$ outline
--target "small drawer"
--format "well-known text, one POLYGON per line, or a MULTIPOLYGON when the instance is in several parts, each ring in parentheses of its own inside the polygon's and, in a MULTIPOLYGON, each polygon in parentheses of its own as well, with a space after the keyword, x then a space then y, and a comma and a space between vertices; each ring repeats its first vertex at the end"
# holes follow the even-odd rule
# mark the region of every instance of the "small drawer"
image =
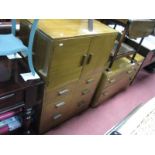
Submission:
POLYGON ((67 101, 69 100, 62 100, 58 102, 56 102, 51 104, 43 105, 43 111, 45 112, 42 112, 46 115, 43 117, 52 117, 53 115, 53 114, 57 113, 61 113, 65 114, 72 113, 74 108, 74 106, 71 100, 67 101))
POLYGON ((24 92, 20 91, 18 92, 12 93, 1 96, 0 97, 0 108, 5 108, 3 107, 7 108, 5 107, 10 106, 14 104, 15 104, 24 100, 24 92))

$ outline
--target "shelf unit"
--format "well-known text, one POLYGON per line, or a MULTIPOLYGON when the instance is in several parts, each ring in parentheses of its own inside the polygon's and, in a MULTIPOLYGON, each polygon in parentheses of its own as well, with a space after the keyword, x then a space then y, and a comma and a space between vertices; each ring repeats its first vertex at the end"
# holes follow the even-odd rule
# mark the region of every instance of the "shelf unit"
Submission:
POLYGON ((0 85, 0 114, 5 114, 10 112, 14 112, 16 110, 21 109, 20 115, 22 119, 22 126, 18 131, 14 131, 7 134, 32 134, 32 133, 36 134, 38 133, 38 129, 39 119, 41 111, 43 95, 44 87, 44 83, 41 79, 35 80, 31 80, 26 82, 21 78, 20 73, 22 73, 29 72, 27 64, 23 59, 10 60, 5 57, 0 57, 0 66, 1 70, 0 85))

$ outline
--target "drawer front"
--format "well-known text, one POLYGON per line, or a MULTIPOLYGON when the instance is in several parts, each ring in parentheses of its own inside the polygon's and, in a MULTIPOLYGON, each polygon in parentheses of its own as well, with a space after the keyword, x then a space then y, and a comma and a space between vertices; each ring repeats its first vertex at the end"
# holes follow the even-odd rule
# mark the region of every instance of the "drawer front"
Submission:
POLYGON ((123 69, 118 70, 118 72, 108 72, 106 71, 104 72, 102 77, 104 81, 103 82, 104 87, 108 87, 112 85, 117 82, 117 81, 121 79, 128 74, 131 79, 132 79, 134 75, 135 75, 139 68, 139 65, 135 64, 134 65, 130 65, 126 67, 123 69))
POLYGON ((94 75, 86 76, 88 77, 80 80, 79 79, 78 86, 80 88, 77 88, 82 90, 84 88, 95 88, 99 81, 101 77, 101 74, 103 73, 98 73, 94 75))
POLYGON ((42 112, 41 116, 40 129, 40 133, 47 131, 51 128, 56 126, 60 124, 66 120, 73 116, 73 106, 70 104, 72 103, 66 102, 63 106, 61 102, 61 107, 59 102, 59 105, 57 104, 58 107, 55 106, 57 105, 50 105, 44 106, 42 112))
POLYGON ((114 84, 119 80, 123 78, 126 74, 126 72, 121 72, 118 74, 119 73, 113 74, 112 75, 108 73, 107 75, 107 73, 103 73, 103 74, 102 78, 104 87, 108 87, 114 84))
POLYGON ((0 96, 0 108, 5 108, 3 107, 7 108, 5 107, 10 106, 19 102, 24 101, 24 92, 20 91, 20 92, 11 93, 3 96, 0 96))
POLYGON ((130 79, 127 73, 126 76, 125 76, 120 80, 116 82, 116 83, 104 89, 99 93, 101 94, 98 94, 98 98, 96 98, 96 100, 92 103, 92 107, 94 107, 102 103, 109 98, 120 91, 124 89, 128 86, 130 82, 130 79))
POLYGON ((58 101, 52 102, 52 104, 43 105, 45 106, 42 108, 46 109, 47 113, 52 113, 50 114, 57 112, 61 112, 65 113, 72 112, 71 109, 72 111, 73 107, 71 99, 70 100, 66 99, 63 99, 58 101))
POLYGON ((92 98, 92 95, 87 95, 84 99, 84 97, 77 102, 76 105, 76 106, 74 114, 78 114, 84 111, 89 108, 89 105, 92 98))
POLYGON ((46 89, 45 91, 45 95, 44 100, 45 104, 54 104, 65 101, 69 101, 71 97, 74 90, 74 88, 76 84, 76 82, 75 82, 71 83, 72 84, 62 86, 55 89, 46 89))

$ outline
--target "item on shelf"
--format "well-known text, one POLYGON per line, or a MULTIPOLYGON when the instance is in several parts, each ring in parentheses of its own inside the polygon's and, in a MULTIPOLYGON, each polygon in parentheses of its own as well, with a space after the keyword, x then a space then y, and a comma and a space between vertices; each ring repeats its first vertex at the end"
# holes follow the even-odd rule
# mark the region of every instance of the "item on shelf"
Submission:
POLYGON ((16 114, 22 111, 20 108, 19 110, 11 111, 0 114, 0 121, 1 121, 15 115, 16 114))
POLYGON ((0 127, 0 135, 9 133, 9 129, 8 125, 2 125, 4 126, 0 127))
POLYGON ((22 123, 22 121, 20 117, 18 116, 15 116, 8 118, 1 121, 0 122, 0 128, 2 133, 6 132, 10 132, 15 130, 21 127, 22 125, 21 121, 22 123))

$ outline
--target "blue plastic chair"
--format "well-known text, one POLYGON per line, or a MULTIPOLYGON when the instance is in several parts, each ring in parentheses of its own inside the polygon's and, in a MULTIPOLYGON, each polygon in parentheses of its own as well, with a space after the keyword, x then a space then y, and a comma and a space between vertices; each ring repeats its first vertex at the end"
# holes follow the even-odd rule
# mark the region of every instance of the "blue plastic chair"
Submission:
POLYGON ((35 72, 32 59, 32 51, 34 38, 37 27, 38 21, 39 21, 38 19, 34 19, 31 29, 29 38, 28 47, 24 45, 22 41, 15 36, 16 32, 16 20, 14 19, 12 19, 12 25, 11 34, 0 34, 0 56, 5 56, 11 54, 16 54, 18 52, 24 52, 28 57, 28 62, 30 70, 32 73, 32 75, 35 75, 35 72))

